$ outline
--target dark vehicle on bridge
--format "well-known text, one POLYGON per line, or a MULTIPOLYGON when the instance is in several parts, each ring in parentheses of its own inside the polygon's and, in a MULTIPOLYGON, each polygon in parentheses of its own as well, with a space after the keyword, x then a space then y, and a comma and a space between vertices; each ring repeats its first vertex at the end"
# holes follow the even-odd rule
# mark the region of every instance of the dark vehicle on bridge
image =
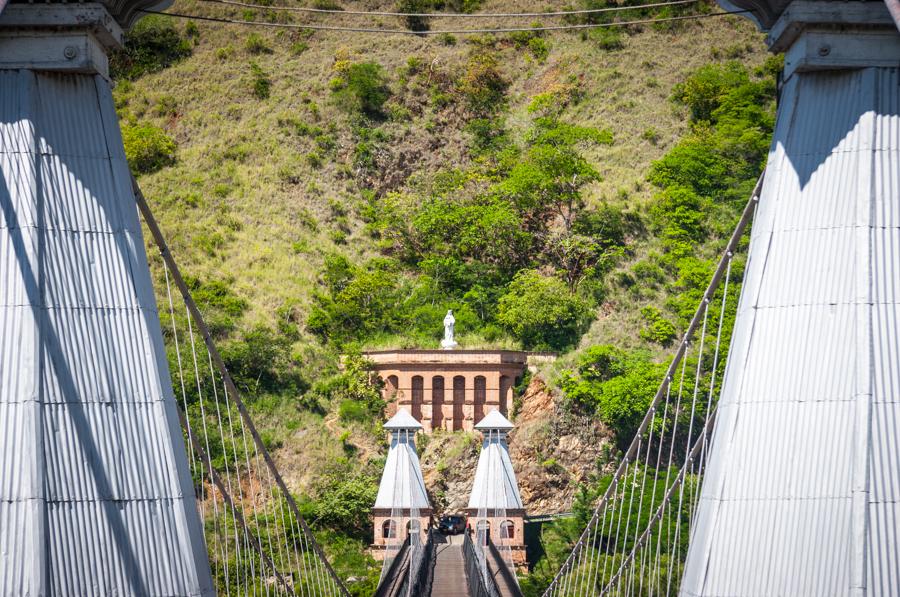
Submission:
POLYGON ((458 515, 449 515, 441 517, 438 527, 439 532, 445 535, 455 535, 465 532, 466 528, 466 520, 464 516, 458 515))

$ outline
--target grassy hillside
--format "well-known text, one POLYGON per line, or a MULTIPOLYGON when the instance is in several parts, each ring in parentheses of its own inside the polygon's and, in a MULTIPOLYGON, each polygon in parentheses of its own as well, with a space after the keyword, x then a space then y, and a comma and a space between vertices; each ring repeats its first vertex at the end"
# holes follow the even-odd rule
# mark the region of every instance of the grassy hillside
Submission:
MULTIPOLYGON (((131 49, 162 39, 149 58, 135 51, 117 58, 116 104, 140 183, 212 326, 291 487, 297 491, 344 575, 365 575, 366 561, 359 554, 370 532, 364 519, 331 520, 326 495, 339 495, 351 512, 364 511, 381 467, 384 443, 378 429, 378 393, 357 383, 364 375, 356 368, 338 372, 338 353, 363 347, 436 343, 445 306, 468 306, 475 315, 457 321, 458 339, 463 346, 537 346, 547 338, 520 331, 496 314, 520 269, 534 272, 522 285, 526 290, 552 280, 559 301, 575 300, 586 316, 564 332, 562 357, 544 376, 572 397, 568 402, 625 435, 629 424, 608 415, 599 383, 578 372, 599 358, 596 345, 614 344, 625 375, 651 386, 692 301, 758 170, 772 94, 773 65, 767 64, 761 37, 744 18, 718 17, 667 25, 533 35, 386 36, 256 28, 152 17, 132 36, 131 49), (560 218, 521 225, 532 244, 513 265, 458 248, 456 238, 429 243, 455 224, 425 210, 431 204, 460 205, 460 218, 522 182, 515 167, 534 159, 542 139, 584 162, 585 182, 577 187, 577 218, 611 213, 622 236, 580 282, 567 284, 567 269, 553 261, 560 218), (338 292, 356 283, 380 326, 369 328, 355 322, 338 292), (699 146, 716 154, 695 159, 715 181, 703 187, 678 160, 690 160, 699 146), (466 271, 452 288, 439 275, 457 265, 466 271), (414 305, 396 321, 384 314, 399 303, 414 305), (486 316, 471 291, 484 288, 486 316), (678 102, 671 100, 673 89, 691 79, 678 102), (652 164, 674 154, 677 160, 662 168, 652 164), (431 227, 411 228, 428 216, 431 227)), ((173 12, 299 23, 324 22, 266 11, 243 11, 191 0, 176 0, 173 12)), ((554 3, 489 1, 476 5, 483 12, 558 8, 554 3)), ((393 3, 347 2, 344 7, 395 10, 393 3)), ((406 25, 384 16, 379 25, 398 28, 406 25)), ((360 19, 344 15, 335 22, 359 25, 360 19)), ((498 24, 476 18, 468 28, 498 24)))

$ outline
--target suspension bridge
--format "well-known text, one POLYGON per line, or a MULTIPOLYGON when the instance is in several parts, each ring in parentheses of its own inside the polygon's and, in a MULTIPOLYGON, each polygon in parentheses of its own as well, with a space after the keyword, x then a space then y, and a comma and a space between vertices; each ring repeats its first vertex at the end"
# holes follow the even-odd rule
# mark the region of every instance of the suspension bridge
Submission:
MULTIPOLYGON (((545 595, 900 595, 900 145, 900 7, 895 0, 835 2, 820 0, 721 0, 722 7, 743 11, 768 33, 769 47, 785 54, 777 121, 769 159, 640 426, 545 595)), ((0 2, 0 595, 350 595, 314 537, 247 410, 166 240, 126 163, 107 75, 106 53, 156 0, 32 4, 0 2), (141 219, 157 250, 145 254, 141 219)), ((514 484, 498 482, 511 474, 505 445, 509 422, 491 412, 477 427, 485 437, 473 496, 474 532, 443 540, 428 525, 430 512, 414 446, 418 421, 400 412, 387 426, 395 465, 384 517, 407 535, 388 552, 376 595, 519 595, 513 551, 499 525, 522 505, 514 484)))

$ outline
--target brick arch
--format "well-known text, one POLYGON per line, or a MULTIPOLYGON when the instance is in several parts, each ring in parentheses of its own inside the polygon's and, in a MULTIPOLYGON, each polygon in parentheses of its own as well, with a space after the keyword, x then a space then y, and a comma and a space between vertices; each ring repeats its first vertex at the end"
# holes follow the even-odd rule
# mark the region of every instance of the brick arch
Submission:
POLYGON ((399 381, 397 375, 388 375, 385 379, 385 386, 383 391, 387 405, 387 416, 390 417, 397 413, 397 396, 399 392, 399 381))
POLYGON ((453 377, 452 397, 453 413, 452 430, 457 431, 463 429, 464 415, 465 389, 465 376, 458 375, 453 377))
POLYGON ((445 399, 445 380, 443 376, 437 375, 432 377, 432 430, 441 429, 443 422, 443 406, 445 399))
POLYGON ((479 375, 474 378, 474 393, 473 416, 473 423, 476 424, 485 417, 485 405, 487 396, 486 379, 483 375, 479 375))
POLYGON ((411 416, 417 421, 422 421, 422 407, 424 400, 424 378, 420 375, 416 375, 412 377, 411 384, 411 416))
POLYGON ((397 526, 393 519, 389 519, 384 521, 381 527, 382 539, 392 539, 396 537, 397 526))

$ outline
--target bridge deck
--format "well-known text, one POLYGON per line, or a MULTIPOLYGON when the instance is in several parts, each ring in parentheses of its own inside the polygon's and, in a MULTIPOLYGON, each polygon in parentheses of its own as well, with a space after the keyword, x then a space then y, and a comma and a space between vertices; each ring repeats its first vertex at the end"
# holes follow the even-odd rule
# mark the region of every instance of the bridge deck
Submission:
POLYGON ((444 537, 436 536, 434 574, 431 595, 433 597, 469 597, 462 547, 463 539, 462 535, 444 537))

